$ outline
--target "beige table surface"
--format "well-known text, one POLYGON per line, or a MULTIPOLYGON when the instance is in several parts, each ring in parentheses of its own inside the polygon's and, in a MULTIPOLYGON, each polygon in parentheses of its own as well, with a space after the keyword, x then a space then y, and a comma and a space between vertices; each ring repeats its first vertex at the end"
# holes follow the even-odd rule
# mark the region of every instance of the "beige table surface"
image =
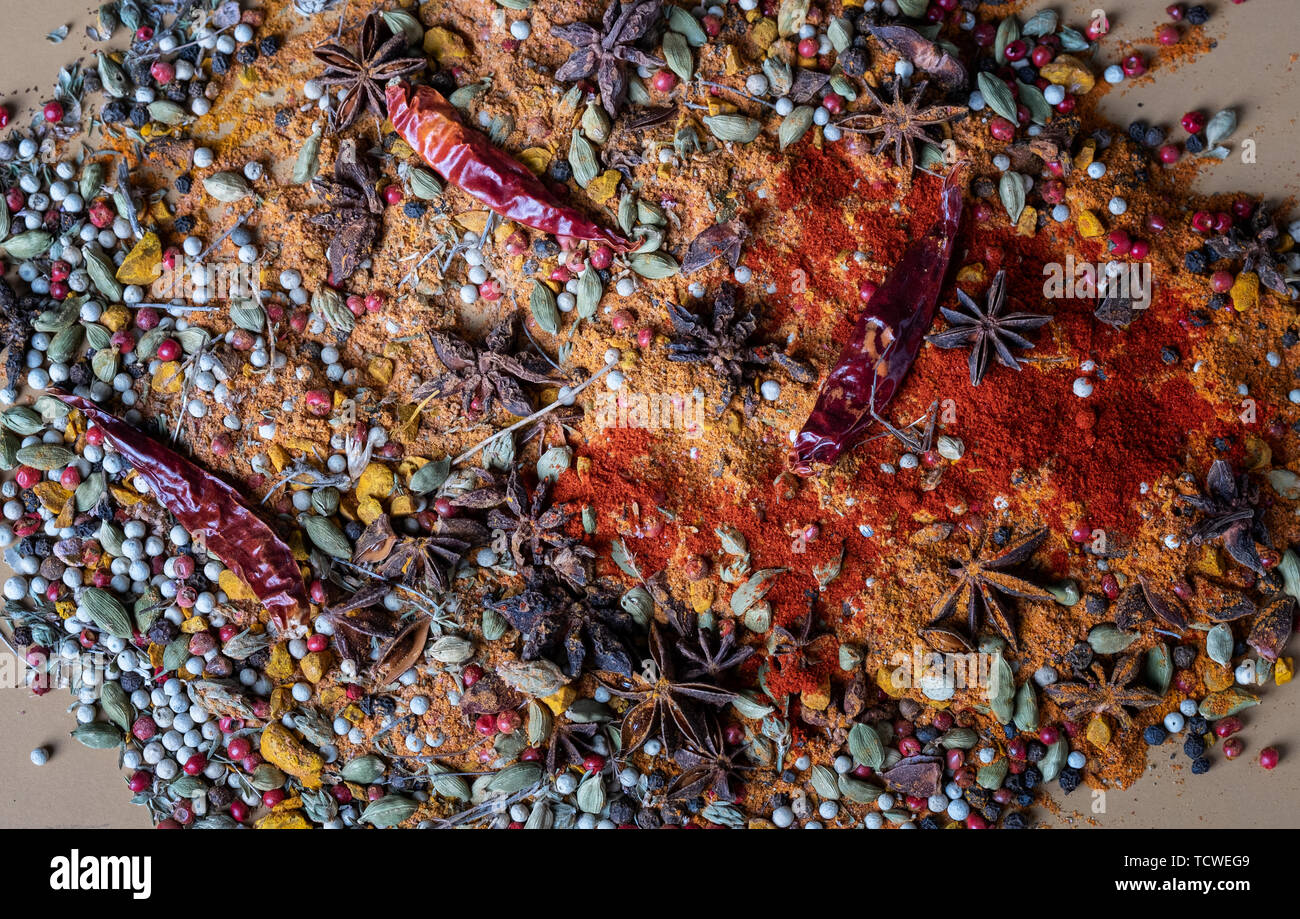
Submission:
MULTIPOLYGON (((1300 82, 1300 4, 1293 0, 1250 0, 1240 5, 1213 0, 1215 15, 1204 29, 1219 42, 1212 53, 1159 74, 1155 83, 1111 94, 1105 105, 1119 125, 1138 117, 1172 126, 1186 109, 1196 107, 1211 112, 1232 106, 1242 123, 1234 141, 1249 137, 1256 141, 1257 163, 1244 164, 1234 158, 1202 176, 1200 187, 1207 191, 1241 190, 1278 199, 1300 195, 1300 133, 1295 114, 1300 82)), ((1048 822, 1111 827, 1257 827, 1300 826, 1300 690, 1294 685, 1270 692, 1265 704, 1249 711, 1244 738, 1252 755, 1230 764, 1214 752, 1214 768, 1206 776, 1191 776, 1180 748, 1168 744, 1143 780, 1130 790, 1110 790, 1103 799, 1090 799, 1084 787, 1062 802, 1064 819, 1048 822), (1254 765, 1253 754, 1268 743, 1282 750, 1282 764, 1269 774, 1254 765)), ((145 811, 128 803, 129 793, 115 765, 115 752, 86 750, 67 736, 74 723, 65 711, 71 697, 58 689, 39 699, 20 689, 0 689, 0 827, 148 827, 145 811), (42 744, 52 748, 51 761, 39 768, 30 763, 29 750, 42 744)), ((94 49, 83 31, 97 5, 83 0, 0 0, 6 28, 4 55, 0 55, 0 99, 18 120, 46 98, 58 68, 94 49), (58 46, 46 42, 45 35, 65 23, 72 25, 68 39, 58 46)), ((1081 27, 1091 9, 1106 8, 1114 29, 1102 46, 1107 61, 1116 60, 1121 40, 1150 41, 1168 0, 1126 0, 1122 2, 1032 3, 1060 10, 1066 23, 1081 27)))

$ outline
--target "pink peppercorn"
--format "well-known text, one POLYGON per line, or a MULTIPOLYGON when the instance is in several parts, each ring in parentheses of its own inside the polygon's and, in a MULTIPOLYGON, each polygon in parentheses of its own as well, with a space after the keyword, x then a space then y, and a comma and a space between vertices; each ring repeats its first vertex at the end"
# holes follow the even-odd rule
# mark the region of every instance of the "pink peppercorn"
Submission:
POLYGON ((1225 293, 1232 288, 1234 281, 1233 275, 1229 271, 1220 270, 1214 272, 1211 278, 1211 284, 1213 291, 1221 293, 1225 293))
POLYGON ((1191 226, 1194 231, 1201 233, 1208 233, 1213 227, 1213 219, 1212 215, 1205 211, 1198 211, 1193 214, 1191 221, 1191 226))
POLYGON ((1028 45, 1024 40, 1018 39, 1007 44, 1004 50, 1004 55, 1006 60, 1014 62, 1025 58, 1029 51, 1028 45))
POLYGON ((661 69, 655 73, 652 79, 652 86, 656 91, 664 93, 670 92, 677 85, 677 79, 675 75, 672 71, 665 69, 661 69))
POLYGON ((1148 232, 1155 234, 1163 233, 1167 226, 1166 218, 1162 215, 1153 213, 1147 216, 1145 220, 1145 226, 1148 232))
POLYGON ((630 312, 626 310, 617 310, 610 317, 611 326, 616 331, 622 332, 628 329, 634 321, 634 318, 630 312))
POLYGON ((1158 29, 1156 35, 1157 40, 1160 44, 1167 45, 1177 44, 1181 38, 1181 34, 1176 26, 1169 24, 1165 24, 1158 29))
POLYGON ((1032 63, 1037 67, 1042 67, 1051 62, 1055 55, 1053 49, 1043 44, 1039 44, 1034 47, 1031 56, 1032 63))
POLYGON ((1123 70, 1127 77, 1137 77, 1143 75, 1147 69, 1146 63, 1144 59, 1140 54, 1134 53, 1124 58, 1121 64, 1123 70))
POLYGON ((800 57, 805 58, 813 58, 817 56, 819 46, 817 41, 811 38, 801 39, 797 46, 797 51, 800 57))
POLYGON ((476 731, 485 736, 490 737, 497 733, 497 719, 495 715, 489 714, 483 714, 478 716, 475 722, 476 731))
POLYGON ((1219 720, 1214 724, 1214 731, 1215 735, 1220 738, 1226 738, 1236 733, 1242 729, 1243 725, 1241 719, 1235 716, 1230 716, 1219 720))
POLYGON ((1016 126, 1006 118, 998 116, 991 119, 989 126, 989 131, 991 136, 1000 141, 1010 141, 1015 137, 1016 126))
POLYGON ((653 344, 654 338, 653 328, 645 327, 638 331, 637 336, 637 342, 639 347, 643 349, 649 348, 653 344))
POLYGON ((1230 215, 1225 212, 1216 212, 1214 216, 1214 221, 1213 228, 1216 233, 1221 234, 1227 233, 1232 226, 1232 219, 1230 215))
POLYGON ((822 100, 822 105, 830 114, 835 115, 840 114, 843 110, 843 100, 837 93, 827 93, 822 100))
POLYGON ((1133 241, 1130 251, 1130 257, 1136 260, 1143 260, 1150 254, 1150 245, 1144 240, 1139 239, 1133 241))
POLYGON ((1276 748, 1270 746, 1265 748, 1260 751, 1259 762, 1260 766, 1267 770, 1271 770, 1277 766, 1280 756, 1276 748))
POLYGON ((1181 155, 1180 149, 1174 144, 1165 144, 1160 147, 1158 151, 1158 156, 1161 162, 1167 165, 1171 165, 1177 162, 1181 155))
POLYGON ((1240 738, 1234 737, 1226 739, 1222 746, 1223 755, 1230 760, 1235 759, 1240 756, 1244 749, 1244 743, 1240 738))
POLYGON ((137 327, 144 331, 148 331, 156 327, 159 323, 161 318, 157 310, 151 307, 145 307, 140 309, 136 313, 135 322, 137 327))
POLYGON ((403 199, 403 192, 400 186, 394 184, 386 187, 383 192, 383 196, 386 203, 391 206, 399 204, 403 199))

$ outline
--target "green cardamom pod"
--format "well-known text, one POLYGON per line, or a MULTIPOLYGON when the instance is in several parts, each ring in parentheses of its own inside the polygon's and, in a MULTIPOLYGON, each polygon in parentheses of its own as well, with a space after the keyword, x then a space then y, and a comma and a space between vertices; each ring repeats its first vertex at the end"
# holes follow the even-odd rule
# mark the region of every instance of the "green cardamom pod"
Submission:
POLYGON ((750 143, 758 137, 762 129, 762 124, 755 119, 740 115, 728 114, 707 116, 702 119, 703 123, 719 141, 745 144, 750 143))
POLYGON ((109 301, 116 302, 121 301, 124 290, 123 286, 116 278, 116 269, 112 262, 102 251, 97 244, 86 244, 82 248, 86 269, 99 292, 109 301))
POLYGON ((352 548, 349 542, 337 525, 330 519, 303 513, 298 519, 314 545, 326 554, 336 558, 351 559, 352 548))
POLYGON ((232 172, 218 172, 203 179, 203 188, 210 196, 223 203, 235 203, 249 196, 252 192, 252 188, 242 175, 232 172))
POLYGON ((51 339, 47 351, 47 357, 50 362, 66 364, 72 361, 76 356, 81 346, 85 333, 84 326, 74 324, 61 331, 51 339))
POLYGON ((556 297, 550 288, 535 280, 530 297, 530 309, 537 324, 543 331, 553 335, 559 333, 560 319, 556 297))
POLYGON ((318 312, 330 327, 345 335, 350 334, 355 327, 355 317, 347 307, 341 292, 327 286, 322 285, 313 293, 311 302, 313 311, 318 312))
POLYGON ((430 171, 415 166, 407 171, 407 180, 412 193, 417 197, 426 200, 435 200, 443 194, 443 185, 430 171))
POLYGON ((595 149, 589 140, 580 133, 575 131, 572 135, 569 150, 568 158, 573 171, 574 180, 585 189, 599 174, 599 164, 595 149))
POLYGON ((123 68, 114 60, 103 52, 97 52, 97 68, 101 83, 105 92, 111 97, 120 99, 126 97, 131 91, 131 82, 123 68))
POLYGON ((76 453, 61 445, 41 443, 20 448, 17 452, 17 457, 20 463, 42 471, 50 471, 63 468, 76 460, 76 453))
POLYGON ((48 232, 41 230, 31 230, 16 234, 3 243, 4 250, 10 257, 16 260, 25 260, 37 258, 45 254, 49 249, 53 241, 52 235, 48 232))

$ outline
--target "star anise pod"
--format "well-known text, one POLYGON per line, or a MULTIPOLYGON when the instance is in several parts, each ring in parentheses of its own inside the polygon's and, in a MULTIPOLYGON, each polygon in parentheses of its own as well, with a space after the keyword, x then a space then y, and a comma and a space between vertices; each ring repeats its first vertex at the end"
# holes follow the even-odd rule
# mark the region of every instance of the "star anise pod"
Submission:
POLYGON ((524 644, 521 656, 526 661, 546 659, 558 665, 567 676, 574 679, 585 670, 609 671, 627 676, 631 675, 636 630, 634 618, 620 606, 617 595, 603 590, 573 591, 558 580, 548 569, 534 568, 521 593, 485 604, 507 619, 509 623, 523 634, 524 644))
POLYGON ((1138 575, 1134 582, 1127 586, 1117 599, 1115 606, 1115 623, 1120 630, 1129 631, 1146 622, 1157 620, 1169 627, 1181 630, 1186 629, 1188 620, 1186 606, 1176 594, 1156 584, 1144 575, 1138 575))
POLYGON ((1140 672, 1142 658, 1136 654, 1130 654, 1121 658, 1114 666, 1107 680, 1099 662, 1091 665, 1092 676, 1084 681, 1056 683, 1045 688, 1048 696, 1062 708, 1067 718, 1072 721, 1081 720, 1095 714, 1106 715, 1116 718, 1123 730, 1131 728, 1133 723, 1129 712, 1144 710, 1160 703, 1162 697, 1150 688, 1130 686, 1140 672))
POLYGON ((669 315, 677 336, 668 346, 667 356, 670 361, 706 364, 721 380, 723 388, 722 398, 716 414, 720 416, 737 393, 741 394, 746 416, 751 415, 758 401, 754 385, 760 372, 776 363, 798 382, 814 382, 816 375, 812 368, 771 345, 751 344, 758 322, 752 310, 737 316, 738 287, 727 282, 719 289, 708 315, 698 316, 672 302, 668 303, 669 315))
POLYGON ((432 396, 460 395, 464 415, 471 420, 476 420, 489 413, 498 402, 512 414, 522 417, 533 413, 532 403, 520 383, 553 384, 558 382, 547 373, 543 361, 527 352, 514 352, 515 320, 512 314, 507 316, 489 332, 484 347, 480 348, 451 333, 436 331, 430 333, 435 352, 448 372, 426 382, 415 390, 413 397, 417 402, 432 396))
POLYGON ((553 717, 551 730, 546 742, 547 749, 546 766, 548 773, 552 774, 570 765, 580 765, 591 747, 600 726, 594 722, 580 723, 569 720, 563 713, 553 717))
POLYGON ((469 517, 439 517, 430 535, 418 537, 396 536, 387 515, 382 513, 367 528, 357 542, 352 559, 354 563, 373 565, 380 575, 399 580, 406 585, 434 593, 447 591, 456 566, 472 547, 489 541, 490 533, 482 523, 469 517))
POLYGON ((895 164, 904 165, 910 177, 915 165, 914 142, 919 141, 934 143, 927 129, 947 122, 969 111, 966 106, 946 105, 922 106, 921 101, 929 81, 920 81, 910 99, 904 100, 901 89, 895 86, 892 99, 887 101, 877 94, 869 84, 863 88, 878 111, 871 113, 857 113, 843 120, 839 125, 850 130, 881 137, 872 152, 876 156, 892 144, 895 164))
POLYGON ((710 791, 718 801, 729 802, 736 800, 732 783, 741 781, 744 772, 752 767, 741 764, 734 753, 727 750, 725 740, 719 727, 715 725, 703 732, 701 745, 684 747, 678 750, 673 758, 683 770, 666 789, 665 795, 668 801, 686 801, 710 791))
POLYGON ((683 662, 681 674, 684 679, 706 678, 715 682, 748 659, 755 652, 752 647, 737 643, 734 623, 724 622, 716 636, 713 630, 701 627, 695 614, 679 605, 670 611, 669 620, 677 634, 674 649, 683 662))
POLYGON ((611 117, 615 117, 626 98, 628 69, 637 67, 660 68, 664 63, 637 47, 658 20, 663 0, 611 0, 603 15, 600 29, 582 22, 553 26, 549 33, 566 41, 574 47, 572 54, 555 72, 555 79, 562 82, 579 81, 595 75, 603 106, 611 117))
POLYGON ((999 270, 986 295, 986 304, 983 309, 959 287, 957 294, 962 311, 941 307, 941 311, 950 326, 944 331, 927 336, 927 340, 938 347, 946 349, 970 346, 968 362, 971 384, 977 387, 986 374, 991 360, 995 355, 1001 365, 1020 371, 1021 359, 1012 353, 1012 348, 1033 349, 1033 343, 1024 338, 1020 333, 1037 329, 1051 321, 1052 316, 1019 312, 1003 314, 1006 301, 1005 270, 999 270))
POLYGON ((334 165, 332 179, 315 178, 312 184, 331 210, 311 217, 310 222, 333 233, 327 252, 333 280, 337 284, 350 277, 371 254, 380 226, 379 216, 383 209, 376 190, 377 172, 372 161, 358 149, 355 140, 349 138, 341 141, 334 165))
POLYGON ((1235 226, 1229 229, 1227 233, 1210 239, 1206 244, 1217 259, 1242 259, 1242 272, 1255 272, 1264 286, 1290 300, 1292 294, 1286 283, 1283 271, 1283 262, 1275 251, 1281 234, 1265 208, 1259 208, 1252 219, 1249 233, 1235 226))
POLYGON ((987 530, 972 535, 969 550, 963 558, 952 558, 949 563, 949 572, 957 582, 933 607, 934 617, 921 634, 940 651, 967 651, 975 643, 981 624, 990 627, 1014 650, 1018 649, 1014 616, 1002 596, 1016 597, 1041 602, 1052 602, 1054 598, 1047 590, 1008 571, 1027 561, 1044 541, 1049 531, 1044 527, 1011 540, 999 553, 990 558, 985 557, 987 530))
POLYGON ((643 671, 627 675, 619 683, 597 677, 610 692, 634 703, 624 715, 621 727, 621 753, 627 755, 640 748, 657 731, 670 755, 679 748, 679 737, 698 749, 704 744, 703 738, 708 729, 707 710, 725 705, 735 698, 735 693, 707 683, 683 681, 678 675, 666 638, 657 623, 652 623, 649 638, 649 659, 643 662, 643 671))
POLYGON ((1201 513, 1203 518, 1187 532, 1190 538, 1196 544, 1219 538, 1233 560, 1262 575, 1265 570, 1256 547, 1257 542, 1271 547, 1271 540, 1264 523, 1262 510, 1258 503, 1258 488, 1251 483, 1247 473, 1235 479, 1231 467, 1225 460, 1215 460, 1207 475, 1205 492, 1191 495, 1180 495, 1179 499, 1201 513))
POLYGON ((530 497, 517 469, 512 468, 503 489, 485 489, 471 492, 452 501, 457 506, 490 507, 487 517, 488 528, 501 531, 505 536, 510 554, 519 573, 527 575, 534 565, 546 565, 576 590, 584 587, 591 578, 591 563, 596 554, 566 532, 566 527, 573 516, 567 505, 553 505, 549 504, 550 482, 540 481, 530 497))
POLYGON ((384 94, 387 81, 418 72, 428 66, 425 57, 406 57, 406 37, 402 34, 393 35, 378 12, 372 12, 364 19, 358 48, 351 50, 336 42, 323 43, 314 49, 314 56, 327 66, 320 80, 324 85, 345 87, 345 95, 334 115, 334 130, 342 131, 354 123, 364 108, 383 118, 386 113, 384 94))

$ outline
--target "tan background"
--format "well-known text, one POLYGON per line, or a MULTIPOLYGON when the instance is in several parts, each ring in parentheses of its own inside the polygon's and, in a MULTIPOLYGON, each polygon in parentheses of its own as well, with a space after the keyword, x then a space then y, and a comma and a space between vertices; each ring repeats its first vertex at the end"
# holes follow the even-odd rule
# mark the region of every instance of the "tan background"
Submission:
MULTIPOLYGON (((1209 0, 1215 15, 1203 30, 1219 43, 1212 53, 1157 73, 1156 81, 1110 94, 1105 108, 1121 126, 1136 117, 1173 127, 1186 109, 1196 107, 1211 112, 1230 106, 1238 111, 1241 127, 1233 140, 1255 139, 1259 162, 1247 166, 1234 158, 1203 174, 1199 188, 1209 192, 1239 190, 1281 199, 1300 192, 1300 130, 1293 115, 1300 39, 1300 11, 1295 0, 1252 0, 1237 6, 1226 0, 1209 0)), ((1085 787, 1066 799, 1060 824, 1139 827, 1255 827, 1300 826, 1300 696, 1294 686, 1270 693, 1265 705, 1246 712, 1248 756, 1231 764, 1214 752, 1214 768, 1206 776, 1191 776, 1179 745, 1167 744, 1146 778, 1127 791, 1109 790, 1103 800, 1089 798, 1085 787), (1282 750, 1281 766, 1267 774, 1252 761, 1258 750, 1270 743, 1282 750)), ((71 697, 58 689, 39 699, 20 689, 0 689, 0 827, 67 826, 102 827, 147 827, 146 811, 132 805, 112 752, 87 750, 67 737, 74 720, 65 712, 71 697), (42 744, 52 748, 51 762, 39 769, 30 763, 29 750, 42 744)), ((5 52, 0 61, 0 103, 10 106, 13 124, 23 123, 49 92, 58 68, 93 49, 83 30, 95 8, 84 0, 0 0, 6 28, 5 52), (68 39, 58 46, 48 43, 44 36, 66 22, 72 25, 68 39)), ((1106 61, 1118 60, 1121 41, 1149 42, 1169 0, 1132 0, 1128 2, 1031 4, 1055 6, 1067 24, 1080 28, 1093 8, 1106 8, 1113 28, 1101 49, 1106 61)))

